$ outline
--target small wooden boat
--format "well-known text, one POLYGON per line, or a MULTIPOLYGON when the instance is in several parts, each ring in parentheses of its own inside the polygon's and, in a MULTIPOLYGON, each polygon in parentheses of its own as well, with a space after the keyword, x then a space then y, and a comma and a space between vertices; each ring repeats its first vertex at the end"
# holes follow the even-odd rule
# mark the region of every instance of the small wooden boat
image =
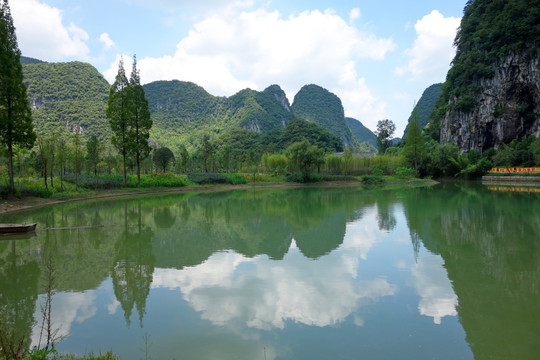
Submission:
POLYGON ((37 223, 33 223, 29 224, 0 224, 0 234, 4 234, 23 233, 32 232, 36 230, 37 223))

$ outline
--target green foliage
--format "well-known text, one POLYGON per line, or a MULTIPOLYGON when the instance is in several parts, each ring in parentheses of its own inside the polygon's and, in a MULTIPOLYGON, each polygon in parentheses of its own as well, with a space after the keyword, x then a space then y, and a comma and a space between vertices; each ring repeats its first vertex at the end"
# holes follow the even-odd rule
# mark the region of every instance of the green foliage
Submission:
POLYGON ((231 183, 234 185, 246 184, 247 182, 247 180, 238 174, 226 174, 226 176, 230 179, 230 183, 231 183))
POLYGON ((223 184, 232 183, 232 179, 227 176, 223 174, 217 173, 197 173, 193 172, 188 174, 188 179, 193 182, 200 185, 207 184, 223 184))
POLYGON ((291 108, 295 116, 316 124, 324 128, 334 135, 338 137, 342 142, 348 146, 356 146, 354 137, 345 120, 343 107, 341 101, 336 95, 321 87, 316 85, 310 84, 302 87, 295 97, 291 108))
POLYGON ((376 175, 365 175, 361 177, 361 181, 365 184, 370 185, 375 184, 379 184, 384 183, 384 179, 382 176, 376 175))
POLYGON ((14 24, 8 2, 3 1, 0 10, 0 125, 0 144, 7 149, 9 181, 10 191, 14 193, 13 150, 14 146, 19 146, 23 148, 31 148, 34 144, 36 137, 32 123, 31 110, 29 106, 26 86, 23 80, 22 66, 20 62, 20 51, 18 47, 14 24))
POLYGON ((388 119, 383 120, 379 120, 377 124, 377 129, 375 133, 377 137, 377 143, 379 154, 384 154, 386 150, 390 147, 392 143, 391 139, 396 128, 394 122, 388 119))
POLYGON ((32 115, 34 119, 34 125, 38 133, 48 135, 56 132, 65 136, 76 130, 80 130, 85 138, 89 138, 94 135, 101 141, 109 141, 112 133, 105 116, 108 94, 110 85, 98 71, 90 64, 79 62, 71 62, 67 63, 30 63, 23 66, 24 80, 28 87, 28 98, 33 107, 32 115))
POLYGON ((301 172, 304 181, 308 181, 310 173, 316 168, 320 168, 324 163, 324 153, 322 149, 310 144, 308 140, 304 140, 293 144, 287 149, 287 155, 291 166, 301 172))
POLYGON ((417 171, 411 168, 400 166, 395 169, 395 176, 402 179, 408 179, 413 178, 417 176, 417 171))
POLYGON ((286 155, 277 153, 272 154, 264 153, 262 159, 262 163, 265 168, 266 172, 275 174, 276 175, 283 175, 287 172, 288 164, 288 160, 286 155))
POLYGON ((377 138, 375 134, 371 130, 366 127, 357 119, 351 118, 346 117, 345 120, 347 125, 350 129, 352 133, 360 144, 364 142, 368 143, 373 147, 375 151, 369 151, 372 150, 368 148, 360 149, 359 148, 360 152, 371 152, 375 153, 377 145, 377 138))
POLYGON ((418 172, 418 167, 421 162, 426 155, 426 152, 424 140, 422 136, 422 132, 419 124, 418 115, 415 109, 412 116, 413 117, 409 124, 409 130, 405 140, 405 144, 403 148, 402 155, 406 158, 409 165, 413 166, 416 172, 418 172))
POLYGON ((304 139, 306 139, 312 144, 322 149, 326 152, 338 152, 343 151, 343 145, 339 138, 323 128, 307 121, 298 118, 289 122, 285 128, 281 133, 280 142, 282 150, 283 149, 296 142, 300 142, 304 139))
POLYGON ((168 173, 154 173, 146 175, 141 175, 141 180, 139 186, 144 188, 165 187, 182 187, 187 185, 186 181, 185 176, 181 176, 168 173))
POLYGON ((425 89, 421 97, 415 106, 408 120, 408 124, 402 137, 406 139, 410 124, 413 119, 413 115, 416 112, 417 117, 420 128, 423 129, 427 125, 429 121, 430 115, 433 111, 442 92, 443 83, 438 83, 432 85, 425 89))
POLYGON ((153 162, 155 163, 156 167, 163 170, 163 172, 166 172, 169 165, 169 164, 174 163, 175 159, 173 152, 168 148, 166 147, 161 147, 163 148, 156 149, 153 154, 153 162))
POLYGON ((463 18, 454 43, 457 50, 435 111, 430 120, 434 124, 438 123, 447 111, 453 111, 470 112, 474 107, 480 87, 478 86, 481 79, 490 78, 494 75, 494 65, 497 60, 511 53, 524 54, 530 57, 536 54, 540 45, 540 28, 537 23, 540 16, 540 7, 537 1, 521 0, 506 1, 478 0, 470 1, 466 5, 463 18))

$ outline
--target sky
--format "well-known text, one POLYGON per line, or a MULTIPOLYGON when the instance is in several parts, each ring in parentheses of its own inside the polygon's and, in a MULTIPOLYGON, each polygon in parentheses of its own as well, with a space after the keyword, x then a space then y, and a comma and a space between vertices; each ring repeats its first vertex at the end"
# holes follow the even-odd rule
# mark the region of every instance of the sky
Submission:
POLYGON ((9 0, 15 25, 19 47, 23 55, 51 62, 82 61, 93 64, 111 84, 117 72, 119 59, 123 57, 128 74, 135 54, 142 83, 175 79, 194 82, 216 96, 230 96, 245 88, 261 91, 273 84, 279 84, 292 104, 295 94, 306 84, 317 84, 336 94, 342 101, 346 116, 356 118, 374 132, 379 120, 390 119, 397 125, 395 136, 401 137, 412 109, 427 86, 444 81, 455 52, 453 42, 467 0, 354 0, 40 0, 9 0))

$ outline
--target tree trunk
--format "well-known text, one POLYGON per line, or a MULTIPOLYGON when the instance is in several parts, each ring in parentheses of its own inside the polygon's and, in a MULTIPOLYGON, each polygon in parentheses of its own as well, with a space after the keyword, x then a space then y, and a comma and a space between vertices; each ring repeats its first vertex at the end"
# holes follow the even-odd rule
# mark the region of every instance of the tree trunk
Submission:
POLYGON ((123 183, 124 187, 127 187, 127 181, 126 164, 126 150, 124 146, 122 153, 123 159, 123 183))
POLYGON ((10 192, 12 194, 16 193, 15 192, 14 180, 13 163, 13 150, 11 142, 9 142, 8 147, 8 159, 9 157, 8 165, 10 192))
POLYGON ((137 182, 139 186, 140 184, 140 155, 137 151, 136 159, 137 173, 137 182))

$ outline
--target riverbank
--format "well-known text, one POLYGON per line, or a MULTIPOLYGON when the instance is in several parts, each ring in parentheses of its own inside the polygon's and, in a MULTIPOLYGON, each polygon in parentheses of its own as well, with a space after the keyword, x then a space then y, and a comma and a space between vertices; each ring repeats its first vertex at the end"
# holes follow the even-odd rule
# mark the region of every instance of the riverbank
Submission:
MULTIPOLYGON (((211 185, 191 186, 168 188, 156 188, 150 189, 146 188, 132 189, 100 190, 80 195, 74 194, 66 196, 62 195, 55 195, 50 198, 27 197, 21 198, 12 197, 0 200, 0 214, 23 210, 38 207, 70 202, 87 200, 91 199, 108 198, 138 195, 165 193, 200 192, 207 191, 224 191, 263 188, 287 188, 317 186, 329 186, 352 187, 369 186, 361 181, 323 181, 325 182, 301 183, 284 182, 272 183, 253 183, 234 185, 227 184, 211 185)), ((428 179, 408 179, 399 181, 393 177, 377 186, 394 185, 402 185, 406 186, 417 185, 433 185, 438 182, 428 179)))

